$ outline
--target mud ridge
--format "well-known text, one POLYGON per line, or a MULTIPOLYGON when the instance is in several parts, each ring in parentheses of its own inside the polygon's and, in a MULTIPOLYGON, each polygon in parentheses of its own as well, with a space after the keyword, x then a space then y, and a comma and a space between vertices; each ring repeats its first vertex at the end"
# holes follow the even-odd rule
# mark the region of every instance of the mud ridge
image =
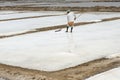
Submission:
POLYGON ((109 7, 101 6, 87 7, 66 7, 56 6, 52 6, 46 7, 48 6, 36 7, 31 7, 31 4, 30 6, 28 5, 23 5, 19 6, 2 6, 1 5, 0 10, 14 10, 25 11, 23 10, 30 11, 65 11, 69 9, 73 10, 74 11, 88 12, 92 12, 93 10, 93 12, 97 11, 102 12, 120 12, 120 7, 110 6, 109 7))
MULTIPOLYGON (((0 35, 0 39, 12 37, 22 35, 29 34, 33 33, 46 31, 59 29, 66 28, 66 24, 62 24, 64 25, 59 25, 47 27, 39 28, 34 29, 27 31, 19 33, 12 34, 8 35, 0 35)), ((75 26, 83 25, 90 24, 103 22, 108 21, 116 20, 120 19, 120 17, 115 17, 111 18, 108 18, 100 20, 102 21, 99 21, 95 22, 97 21, 87 22, 81 22, 75 23, 75 26)))
POLYGON ((13 66, 2 64, 0 64, 0 76, 5 78, 9 80, 85 80, 87 78, 100 73, 107 71, 114 68, 120 67, 120 58, 114 58, 110 59, 104 58, 100 58, 102 59, 99 59, 88 62, 82 64, 77 66, 65 69, 62 70, 49 72, 45 71, 36 70, 24 68, 13 66))
POLYGON ((95 60, 82 64, 75 67, 73 67, 66 69, 55 72, 52 73, 57 76, 59 78, 61 78, 62 75, 63 79, 61 80, 85 80, 85 79, 95 75, 109 70, 117 67, 120 67, 120 58, 117 58, 111 59, 102 58, 100 59, 95 60))
POLYGON ((61 16, 59 15, 45 15, 41 16, 37 16, 25 17, 18 18, 6 19, 0 20, 0 22, 4 21, 8 21, 17 20, 27 19, 36 18, 44 17, 57 16, 61 16))

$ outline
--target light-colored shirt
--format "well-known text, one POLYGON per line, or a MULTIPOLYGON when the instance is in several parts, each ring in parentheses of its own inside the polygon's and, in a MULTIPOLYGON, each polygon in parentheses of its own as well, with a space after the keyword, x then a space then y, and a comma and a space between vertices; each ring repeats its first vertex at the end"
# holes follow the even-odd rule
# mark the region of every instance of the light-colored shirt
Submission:
POLYGON ((71 12, 67 14, 67 21, 70 22, 74 22, 75 16, 74 12, 71 12))

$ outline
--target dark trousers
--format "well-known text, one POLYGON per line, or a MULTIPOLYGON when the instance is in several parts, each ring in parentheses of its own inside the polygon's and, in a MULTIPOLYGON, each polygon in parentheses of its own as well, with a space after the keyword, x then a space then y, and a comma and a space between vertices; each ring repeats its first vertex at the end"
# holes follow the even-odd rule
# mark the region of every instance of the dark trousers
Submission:
MULTIPOLYGON (((67 32, 68 32, 69 26, 67 26, 66 31, 67 32)), ((73 31, 73 27, 70 27, 71 29, 70 33, 71 32, 73 31)))

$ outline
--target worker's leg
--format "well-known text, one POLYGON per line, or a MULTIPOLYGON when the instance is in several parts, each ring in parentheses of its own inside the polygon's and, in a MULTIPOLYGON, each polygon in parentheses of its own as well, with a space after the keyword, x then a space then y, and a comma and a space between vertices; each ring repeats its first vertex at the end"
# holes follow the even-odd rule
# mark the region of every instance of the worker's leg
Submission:
POLYGON ((66 32, 68 32, 68 27, 69 29, 68 25, 66 28, 66 32))
POLYGON ((68 22, 68 24, 66 32, 68 32, 68 28, 71 27, 71 33, 73 30, 74 22, 68 22))
POLYGON ((73 30, 73 25, 71 28, 71 34, 73 30))

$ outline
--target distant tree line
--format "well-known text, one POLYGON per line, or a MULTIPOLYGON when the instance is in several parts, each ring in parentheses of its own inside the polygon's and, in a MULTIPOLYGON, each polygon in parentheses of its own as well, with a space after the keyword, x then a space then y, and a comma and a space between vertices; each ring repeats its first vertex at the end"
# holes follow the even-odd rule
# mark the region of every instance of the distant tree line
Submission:
POLYGON ((62 1, 74 1, 72 2, 79 1, 90 1, 103 2, 110 2, 108 1, 113 2, 120 2, 120 0, 0 0, 1 1, 59 1, 57 2, 62 1))
POLYGON ((91 1, 102 2, 120 2, 120 0, 93 0, 91 1))
POLYGON ((1 1, 19 1, 17 0, 0 0, 1 1))

